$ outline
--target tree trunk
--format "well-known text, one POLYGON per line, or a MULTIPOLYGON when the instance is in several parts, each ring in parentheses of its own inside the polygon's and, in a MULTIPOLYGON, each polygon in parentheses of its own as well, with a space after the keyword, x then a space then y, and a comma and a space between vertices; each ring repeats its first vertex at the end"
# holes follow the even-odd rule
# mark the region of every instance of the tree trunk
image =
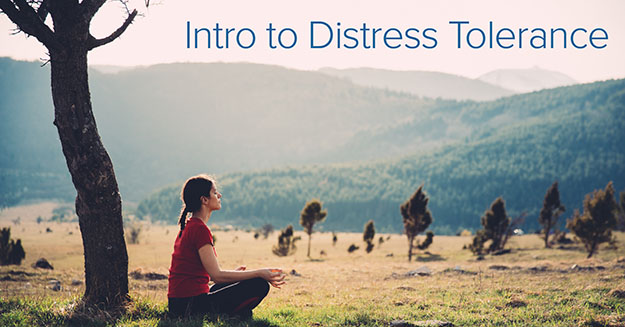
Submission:
POLYGON ((125 303, 128 298, 128 259, 126 245, 124 239, 120 196, 111 160, 102 144, 92 111, 87 70, 87 51, 84 40, 79 39, 88 35, 88 22, 83 32, 76 22, 66 30, 55 21, 56 32, 61 35, 61 41, 66 46, 63 50, 50 51, 52 92, 55 111, 55 120, 67 165, 77 192, 76 201, 76 209, 83 241, 85 264, 85 282, 86 288, 83 300, 87 305, 99 305, 105 308, 115 308, 125 303))
POLYGON ((550 248, 548 241, 550 228, 546 227, 549 226, 549 221, 545 227, 544 232, 544 236, 545 248, 550 248))
POLYGON ((412 254, 413 245, 414 237, 413 238, 409 238, 409 249, 408 256, 409 262, 411 262, 412 254))
POLYGON ((310 258, 311 241, 311 234, 309 234, 308 250, 307 256, 310 258))

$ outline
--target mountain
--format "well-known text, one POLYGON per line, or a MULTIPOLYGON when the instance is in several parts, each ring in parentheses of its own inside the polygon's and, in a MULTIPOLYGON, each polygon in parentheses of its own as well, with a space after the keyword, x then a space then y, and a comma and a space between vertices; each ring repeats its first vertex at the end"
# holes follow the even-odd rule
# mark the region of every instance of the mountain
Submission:
POLYGON ((560 72, 546 70, 536 67, 528 69, 506 69, 496 70, 485 74, 479 77, 478 80, 507 89, 511 90, 518 93, 523 93, 562 86, 572 85, 577 83, 574 79, 560 72))
MULTIPOLYGON (((195 173, 206 172, 219 173, 272 167, 276 165, 333 162, 338 160, 324 154, 347 142, 360 131, 392 125, 434 106, 441 101, 420 98, 407 94, 358 86, 348 81, 316 72, 307 72, 266 65, 216 63, 212 64, 168 64, 118 71, 113 74, 104 74, 92 69, 89 74, 93 106, 101 137, 111 156, 124 200, 139 201, 155 188, 195 173)), ((53 122, 53 109, 50 92, 49 66, 0 58, 0 138, 0 205, 12 205, 21 199, 59 197, 71 201, 74 194, 53 122)))
POLYGON ((323 68, 318 71, 325 74, 346 79, 358 85, 369 87, 385 89, 413 94, 422 97, 461 100, 473 100, 478 101, 491 100, 516 93, 503 87, 487 82, 445 73, 421 71, 397 71, 367 68, 343 69, 323 68))
MULTIPOLYGON (((328 211, 328 217, 322 225, 325 230, 361 231, 365 222, 373 218, 378 229, 387 232, 399 232, 403 228, 398 206, 422 183, 430 198, 428 206, 434 218, 432 229, 438 234, 456 233, 462 230, 479 228, 481 216, 495 198, 503 196, 509 216, 516 217, 528 214, 522 228, 532 231, 538 228, 537 218, 546 190, 554 181, 558 181, 562 201, 567 210, 560 220, 560 229, 576 207, 580 208, 585 195, 613 181, 618 189, 625 187, 625 154, 622 150, 622 141, 625 137, 625 79, 546 90, 482 103, 466 102, 457 104, 453 110, 441 107, 442 120, 455 116, 461 124, 476 125, 468 137, 440 147, 407 154, 394 159, 384 159, 383 153, 377 161, 322 165, 299 166, 225 174, 218 178, 223 195, 223 209, 211 218, 215 223, 229 223, 244 226, 259 226, 268 222, 280 227, 290 224, 297 225, 299 213, 307 200, 319 197, 328 211)), ((175 223, 180 209, 179 193, 182 181, 154 193, 139 204, 137 211, 139 216, 175 223)), ((413 121, 381 132, 374 131, 360 135, 371 148, 383 152, 394 143, 419 143, 419 132, 427 123, 427 118, 416 117, 413 121)), ((432 130, 443 128, 435 125, 432 130)))

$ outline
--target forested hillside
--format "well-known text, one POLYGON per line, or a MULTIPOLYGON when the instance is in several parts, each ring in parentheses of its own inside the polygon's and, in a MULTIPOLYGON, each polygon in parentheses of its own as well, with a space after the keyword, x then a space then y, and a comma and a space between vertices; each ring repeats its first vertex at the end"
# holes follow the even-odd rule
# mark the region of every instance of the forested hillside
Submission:
MULTIPOLYGON (((496 197, 504 196, 509 215, 515 217, 524 212, 528 214, 524 228, 532 230, 538 227, 536 220, 546 190, 555 180, 559 181, 561 198, 567 209, 561 220, 571 215, 574 208, 580 208, 584 195, 613 181, 618 189, 625 187, 625 155, 622 144, 625 134, 625 79, 555 89, 511 97, 488 103, 461 103, 453 111, 459 121, 480 126, 462 141, 395 159, 382 159, 374 162, 286 168, 222 175, 220 179, 223 195, 223 210, 213 216, 214 222, 256 226, 269 222, 280 227, 289 223, 297 224, 300 211, 307 199, 319 197, 328 209, 328 216, 323 225, 326 230, 343 230, 360 231, 367 220, 374 219, 377 227, 384 231, 400 231, 402 227, 399 205, 423 182, 430 197, 429 206, 434 218, 433 229, 439 233, 453 233, 463 229, 479 227, 479 217, 496 197)), ((139 205, 138 215, 175 224, 180 208, 180 182, 176 185, 160 190, 139 205)), ((385 149, 401 134, 410 137, 419 134, 419 124, 399 126, 397 132, 390 128, 380 135, 372 134, 367 138, 371 149, 385 149)))
MULTIPOLYGON (((323 154, 350 140, 358 131, 393 125, 442 102, 400 93, 357 86, 350 82, 315 72, 307 72, 266 65, 216 63, 212 64, 167 64, 121 71, 115 74, 103 74, 91 69, 90 76, 92 100, 100 134, 113 162, 122 195, 126 201, 138 201, 156 188, 194 173, 208 171, 219 173, 272 167, 278 165, 314 162, 338 162, 335 158, 323 154)), ((36 63, 0 58, 0 114, 1 120, 0 139, 0 206, 11 205, 29 198, 59 198, 71 201, 74 194, 53 122, 53 108, 51 99, 49 69, 36 63)))

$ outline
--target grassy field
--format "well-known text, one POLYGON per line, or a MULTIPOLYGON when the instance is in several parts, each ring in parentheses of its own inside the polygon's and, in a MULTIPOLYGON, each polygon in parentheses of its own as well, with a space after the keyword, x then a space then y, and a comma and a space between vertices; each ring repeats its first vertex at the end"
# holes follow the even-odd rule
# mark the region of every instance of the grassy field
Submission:
MULTIPOLYGON (((328 233, 314 233, 312 241, 313 261, 306 257, 307 235, 297 233, 303 237, 294 256, 280 258, 272 254, 271 248, 277 241, 277 232, 267 238, 256 240, 251 232, 214 230, 218 255, 222 268, 233 268, 244 264, 250 269, 261 267, 281 267, 288 273, 287 284, 281 289, 272 289, 267 297, 255 311, 253 321, 238 321, 224 316, 190 320, 170 320, 166 318, 167 280, 150 281, 130 279, 131 295, 134 300, 126 314, 113 320, 100 320, 96 315, 72 314, 76 301, 84 291, 82 245, 77 223, 35 223, 36 216, 44 217, 53 205, 45 207, 38 206, 7 210, 0 213, 0 227, 11 226, 12 238, 21 238, 27 254, 22 266, 0 266, 0 326, 66 325, 179 326, 389 326, 393 321, 402 320, 413 323, 431 320, 449 322, 456 326, 625 326, 625 234, 617 234, 619 248, 615 250, 602 247, 595 258, 588 259, 579 244, 560 249, 544 249, 542 241, 535 235, 512 237, 508 246, 513 252, 499 256, 488 256, 479 261, 462 246, 470 242, 470 237, 436 236, 428 253, 420 253, 412 263, 407 262, 407 242, 405 236, 384 234, 385 242, 376 246, 371 254, 365 253, 361 234, 338 233, 338 244, 332 245, 332 235, 328 233), (31 264, 41 257, 48 259, 55 269, 50 271, 31 268, 31 264), (423 276, 406 276, 415 269, 431 272, 423 276), (349 255, 346 249, 353 243, 362 248, 349 255), (61 291, 53 291, 51 280, 61 281, 61 291), (18 215, 22 218, 18 225, 11 221, 18 215)), ((129 270, 167 274, 177 226, 144 225, 139 244, 128 244, 129 270)))

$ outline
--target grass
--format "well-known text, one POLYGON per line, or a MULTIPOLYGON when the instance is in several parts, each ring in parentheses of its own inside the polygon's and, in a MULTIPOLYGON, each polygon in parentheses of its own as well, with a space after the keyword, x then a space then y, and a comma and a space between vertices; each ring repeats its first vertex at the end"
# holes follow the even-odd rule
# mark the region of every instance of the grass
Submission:
MULTIPOLYGON (((544 249, 542 241, 535 235, 513 237, 508 246, 513 252, 500 256, 486 256, 485 260, 479 261, 461 246, 470 242, 468 237, 436 236, 428 254, 420 253, 413 262, 408 263, 406 237, 395 234, 388 240, 369 254, 363 252, 362 234, 339 233, 337 246, 332 246, 332 235, 328 233, 313 233, 312 252, 315 260, 306 259, 307 235, 303 235, 295 256, 280 258, 270 252, 278 237, 275 233, 266 240, 255 240, 252 233, 241 231, 215 231, 218 256, 222 268, 234 268, 245 263, 249 269, 261 267, 281 267, 288 272, 294 270, 302 276, 289 275, 283 289, 272 289, 269 295, 255 311, 253 320, 243 321, 223 316, 178 320, 167 319, 167 281, 130 280, 132 302, 125 313, 115 319, 96 312, 80 312, 75 306, 84 290, 84 284, 72 285, 72 281, 83 279, 82 244, 76 223, 36 223, 22 216, 22 224, 12 226, 12 237, 22 239, 27 255, 24 265, 0 267, 0 326, 340 326, 388 326, 392 320, 420 321, 432 319, 451 322, 456 326, 625 326, 625 300, 611 291, 625 289, 625 234, 617 233, 619 250, 601 248, 596 258, 587 259, 582 247, 577 245, 564 249, 544 249), (36 270, 29 265, 40 257, 46 257, 56 268, 51 271, 36 270), (405 273, 423 266, 433 271, 429 276, 402 277, 405 273), (53 291, 48 282, 53 279, 61 281, 62 291, 53 291), (348 255, 347 247, 353 243, 362 247, 354 253, 348 255), (571 270, 574 264, 594 270, 571 270), (494 265, 505 266, 502 270, 490 269, 494 265), (54 232, 45 233, 47 227, 54 232), (322 250, 328 255, 319 255, 322 250)), ((139 244, 128 245, 130 271, 140 267, 145 272, 167 273, 177 227, 152 225, 143 230, 139 244)), ((0 215, 0 224, 7 225, 11 222, 0 215)))

